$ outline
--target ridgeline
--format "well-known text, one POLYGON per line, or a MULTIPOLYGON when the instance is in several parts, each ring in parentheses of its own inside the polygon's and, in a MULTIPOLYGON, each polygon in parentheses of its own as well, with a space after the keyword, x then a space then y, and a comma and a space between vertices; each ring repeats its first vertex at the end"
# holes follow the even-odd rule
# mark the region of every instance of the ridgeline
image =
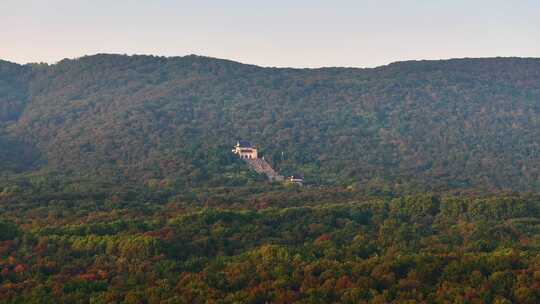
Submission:
POLYGON ((476 189, 489 190, 540 191, 540 59, 503 58, 400 62, 373 69, 336 68, 309 69, 265 68, 223 60, 196 56, 176 57, 130 56, 101 54, 63 61, 53 65, 36 64, 20 65, 0 61, 0 168, 5 176, 24 176, 30 174, 60 175, 64 179, 82 179, 143 184, 153 180, 171 182, 179 187, 244 185, 252 180, 246 168, 230 154, 229 148, 237 137, 256 138, 264 149, 261 153, 282 174, 300 173, 311 184, 372 188, 431 190, 476 189))

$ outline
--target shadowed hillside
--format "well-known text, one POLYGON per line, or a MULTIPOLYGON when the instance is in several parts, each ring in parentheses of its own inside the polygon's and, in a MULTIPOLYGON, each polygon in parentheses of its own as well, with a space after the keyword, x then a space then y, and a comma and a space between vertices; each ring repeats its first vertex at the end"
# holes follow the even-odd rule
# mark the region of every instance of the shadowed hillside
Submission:
POLYGON ((507 58, 404 62, 373 69, 328 68, 322 69, 298 69, 264 68, 223 60, 194 56, 168 58, 144 56, 96 55, 73 60, 64 60, 54 65, 18 65, 0 61, 0 121, 7 140, 17 140, 32 148, 32 153, 17 153, 22 164, 33 163, 38 154, 42 170, 76 176, 116 180, 130 180, 143 183, 153 179, 170 181, 180 185, 224 185, 243 184, 249 180, 247 168, 230 155, 230 147, 237 138, 249 139, 258 145, 264 155, 281 173, 301 173, 310 183, 403 189, 504 189, 540 191, 540 59, 507 58))

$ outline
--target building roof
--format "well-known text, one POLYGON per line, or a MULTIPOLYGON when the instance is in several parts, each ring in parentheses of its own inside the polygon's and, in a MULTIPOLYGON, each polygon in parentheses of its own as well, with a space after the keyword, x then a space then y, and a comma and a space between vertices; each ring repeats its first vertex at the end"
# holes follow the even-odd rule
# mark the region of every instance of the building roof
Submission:
POLYGON ((239 147, 244 148, 248 148, 252 147, 251 143, 249 141, 245 140, 239 140, 237 144, 239 147))

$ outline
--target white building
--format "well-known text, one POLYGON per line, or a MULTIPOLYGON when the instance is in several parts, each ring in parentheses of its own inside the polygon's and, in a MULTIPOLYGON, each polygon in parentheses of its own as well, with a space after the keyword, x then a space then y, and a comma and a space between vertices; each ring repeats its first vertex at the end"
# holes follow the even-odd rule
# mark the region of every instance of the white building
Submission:
POLYGON ((294 175, 287 177, 287 182, 299 185, 303 185, 304 181, 303 182, 303 178, 300 177, 295 175, 294 175))
POLYGON ((236 154, 241 158, 246 159, 257 159, 258 157, 258 153, 256 148, 248 141, 243 140, 239 140, 236 145, 233 149, 232 152, 236 154))

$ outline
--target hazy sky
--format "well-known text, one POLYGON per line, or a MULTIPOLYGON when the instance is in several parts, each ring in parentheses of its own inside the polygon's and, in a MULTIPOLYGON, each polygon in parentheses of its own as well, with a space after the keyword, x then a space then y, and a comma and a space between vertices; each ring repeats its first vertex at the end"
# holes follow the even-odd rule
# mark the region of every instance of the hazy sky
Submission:
POLYGON ((148 54, 175 56, 196 54, 229 59, 265 66, 317 67, 324 66, 344 66, 371 67, 409 59, 437 59, 442 58, 511 56, 540 57, 540 0, 463 0, 385 1, 294 0, 248 1, 225 0, 215 1, 115 0, 0 0, 0 59, 22 63, 31 62, 55 62, 62 59, 97 53, 148 54))

